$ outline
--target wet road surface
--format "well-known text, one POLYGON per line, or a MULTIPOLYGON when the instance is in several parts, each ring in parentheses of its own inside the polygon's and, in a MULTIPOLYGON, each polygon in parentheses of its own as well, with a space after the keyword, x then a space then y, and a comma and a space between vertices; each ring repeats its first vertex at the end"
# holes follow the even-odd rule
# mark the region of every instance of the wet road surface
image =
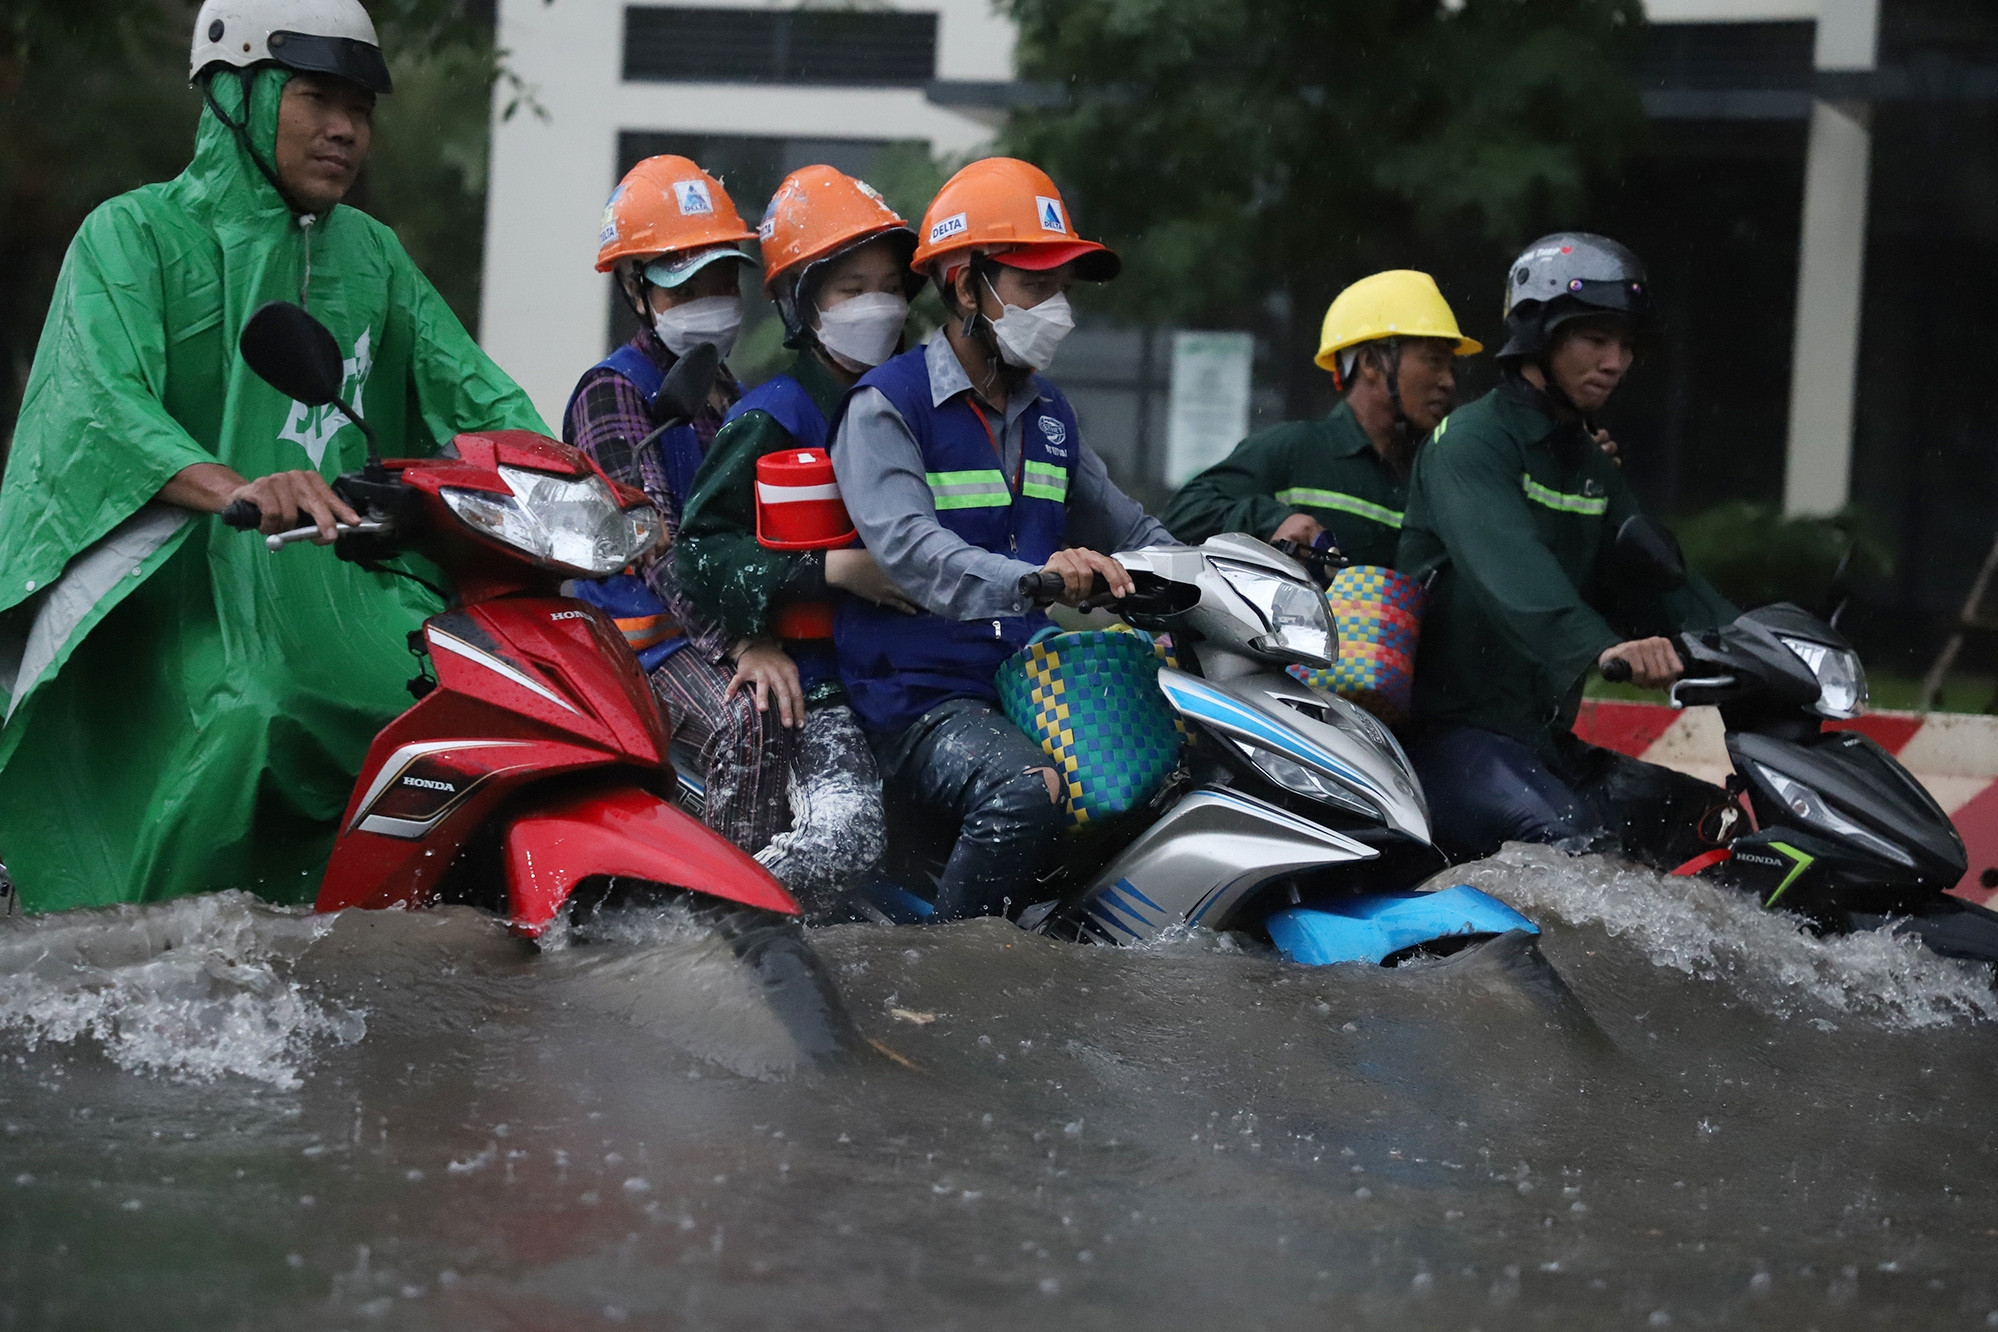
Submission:
POLYGON ((831 1060, 804 1056, 722 948, 674 921, 633 920, 618 938, 534 952, 465 910, 311 918, 228 897, 0 924, 0 1328, 592 1328, 1982 1327, 1996 1325, 1998 1012, 1988 976, 1879 936, 1820 942, 1705 886, 1518 847, 1452 876, 1495 893, 1544 924, 1543 958, 1497 950, 1402 970, 1298 967, 1230 939, 1195 935, 1142 951, 1054 945, 992 920, 936 929, 837 927, 812 935, 865 1041, 831 1060))

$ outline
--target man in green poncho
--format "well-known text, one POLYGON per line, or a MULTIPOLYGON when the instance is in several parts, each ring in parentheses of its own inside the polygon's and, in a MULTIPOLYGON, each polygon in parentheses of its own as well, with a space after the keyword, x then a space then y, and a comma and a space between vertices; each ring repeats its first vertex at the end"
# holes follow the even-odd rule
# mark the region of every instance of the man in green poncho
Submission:
POLYGON ((423 588, 304 549, 277 554, 210 517, 238 497, 260 504, 267 530, 354 520, 325 481, 365 461, 362 435, 331 409, 307 409, 256 379, 235 351, 251 312, 270 300, 300 301, 330 328, 348 360, 344 395, 368 417, 389 456, 426 456, 462 429, 545 428, 523 393, 478 349, 387 228, 340 203, 367 155, 374 97, 390 84, 373 26, 358 0, 208 0, 197 19, 191 76, 205 99, 194 161, 178 179, 113 198, 86 219, 67 254, 25 394, 0 501, 0 851, 30 911, 156 899, 205 890, 246 887, 283 902, 313 893, 351 784, 375 731, 409 703, 407 634, 438 606, 423 588))

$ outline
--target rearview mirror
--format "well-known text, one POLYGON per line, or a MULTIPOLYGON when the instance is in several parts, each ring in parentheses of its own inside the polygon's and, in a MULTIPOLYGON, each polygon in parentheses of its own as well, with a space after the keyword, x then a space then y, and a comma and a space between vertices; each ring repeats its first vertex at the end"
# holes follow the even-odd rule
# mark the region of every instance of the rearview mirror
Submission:
POLYGON ((699 414, 708 401, 721 361, 719 349, 713 343, 701 343, 689 349, 666 374, 657 398, 656 414, 689 421, 699 414))
POLYGON ((345 363, 333 334, 306 310, 289 302, 268 302, 253 313, 243 330, 238 344, 244 360, 257 375, 285 395, 313 408, 336 403, 345 382, 345 363))
POLYGON ((1686 584, 1687 572, 1682 549, 1675 535, 1660 522, 1646 515, 1633 515, 1619 526, 1612 546, 1611 561, 1617 580, 1633 591, 1654 594, 1678 589, 1686 584))
POLYGON ((309 407, 333 406, 362 432, 368 446, 368 474, 371 480, 385 477, 378 440, 373 430, 351 405, 340 398, 346 377, 346 365, 333 334, 304 308, 287 302, 275 301, 261 306, 248 320, 239 339, 239 351, 253 372, 280 392, 309 407))

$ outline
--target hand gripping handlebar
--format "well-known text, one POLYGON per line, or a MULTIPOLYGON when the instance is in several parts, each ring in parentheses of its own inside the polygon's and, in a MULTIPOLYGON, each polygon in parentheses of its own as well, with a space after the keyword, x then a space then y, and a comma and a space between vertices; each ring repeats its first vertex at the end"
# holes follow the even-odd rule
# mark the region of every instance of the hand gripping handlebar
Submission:
MULTIPOLYGON (((261 508, 253 501, 240 499, 231 502, 220 514, 221 519, 227 526, 246 531, 256 531, 264 520, 261 508)), ((265 545, 274 553, 293 543, 318 539, 319 531, 316 525, 307 525, 265 537, 265 545)), ((377 533, 386 529, 386 524, 374 521, 365 521, 359 524, 335 524, 336 535, 377 533)))
POLYGON ((1041 570, 1021 577, 1018 586, 1019 594, 1033 605, 1045 606, 1057 603, 1065 594, 1066 585, 1062 575, 1048 570, 1041 570))
POLYGON ((220 517, 224 524, 236 529, 248 531, 258 529, 262 522, 262 510, 256 502, 245 499, 231 501, 221 512, 220 517))

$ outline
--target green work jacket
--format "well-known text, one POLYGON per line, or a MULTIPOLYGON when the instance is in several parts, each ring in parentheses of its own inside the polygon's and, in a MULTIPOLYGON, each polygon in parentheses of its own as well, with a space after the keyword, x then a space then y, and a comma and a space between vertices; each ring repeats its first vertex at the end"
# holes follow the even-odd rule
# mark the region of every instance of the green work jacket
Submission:
POLYGON ((1249 436, 1224 460, 1189 481, 1174 497, 1161 520, 1179 540, 1194 544, 1220 532, 1243 532, 1267 540, 1292 513, 1306 513, 1332 532, 1339 549, 1356 564, 1392 565, 1396 553, 1407 489, 1382 459, 1348 405, 1342 402, 1323 420, 1286 423, 1249 436))
MULTIPOLYGON (((725 631, 731 643, 745 637, 768 636, 776 604, 792 597, 817 574, 819 593, 823 593, 823 552, 775 550, 761 546, 756 537, 755 486, 757 461, 765 455, 797 447, 790 433, 767 411, 749 410, 725 424, 711 443, 685 502, 674 556, 676 577, 696 609, 725 631)), ((787 372, 829 419, 846 391, 813 355, 802 352, 787 372)))
POLYGON ((1413 706, 1416 719, 1474 725, 1520 739, 1551 759, 1574 720, 1586 676, 1604 650, 1631 637, 1714 627, 1738 613, 1696 574, 1679 590, 1651 598, 1628 595, 1605 573, 1605 559, 1620 523, 1641 511, 1620 469, 1576 424, 1558 425, 1529 384, 1513 379, 1446 418, 1416 457, 1397 561, 1398 569, 1419 579, 1434 576, 1417 656, 1413 706))

